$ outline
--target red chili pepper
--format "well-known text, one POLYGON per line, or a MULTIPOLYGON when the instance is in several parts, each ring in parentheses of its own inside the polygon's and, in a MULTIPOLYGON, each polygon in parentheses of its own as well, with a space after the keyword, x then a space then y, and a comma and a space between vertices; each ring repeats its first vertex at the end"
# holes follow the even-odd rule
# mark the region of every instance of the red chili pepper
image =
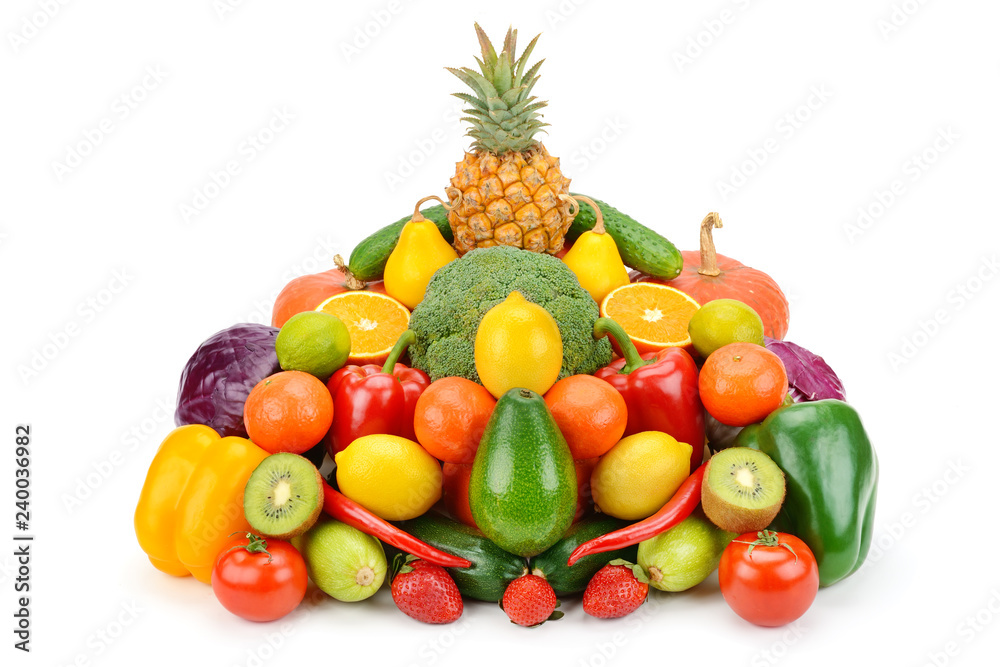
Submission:
POLYGON ((568 565, 572 566, 581 558, 590 555, 624 548, 653 537, 673 527, 688 517, 700 502, 703 479, 707 462, 702 465, 683 482, 674 495, 659 511, 644 520, 596 538, 582 544, 573 551, 568 560, 568 565))
POLYGON ((416 402, 420 395, 430 384, 430 378, 422 371, 396 362, 415 338, 415 334, 408 329, 397 342, 383 366, 372 364, 362 366, 348 365, 335 372, 327 384, 334 401, 334 421, 326 441, 328 453, 332 457, 359 437, 374 434, 396 435, 412 440, 416 439, 413 425, 416 402))
POLYGON ((472 565, 470 561, 443 552, 421 541, 377 516, 331 487, 328 483, 324 482, 324 511, 334 518, 430 563, 444 567, 468 568, 472 565))
POLYGON ((704 412, 698 389, 698 368, 691 356, 682 348, 674 347, 640 355, 622 327, 611 319, 599 317, 594 326, 595 339, 610 334, 620 346, 624 356, 593 374, 612 385, 624 397, 627 408, 627 422, 624 436, 646 431, 660 431, 692 446, 691 471, 702 463, 705 440, 704 412))

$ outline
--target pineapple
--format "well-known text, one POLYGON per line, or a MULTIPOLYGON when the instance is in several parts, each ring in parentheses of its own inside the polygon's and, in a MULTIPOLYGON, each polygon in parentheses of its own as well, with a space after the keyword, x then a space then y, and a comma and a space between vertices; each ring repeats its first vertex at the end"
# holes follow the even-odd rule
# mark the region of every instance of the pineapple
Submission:
POLYGON ((449 213, 449 222, 454 234, 454 245, 460 255, 478 247, 505 245, 554 254, 562 249, 565 235, 572 221, 571 204, 560 196, 568 194, 570 180, 561 173, 558 157, 551 156, 534 136, 544 125, 538 110, 547 105, 530 94, 538 78, 539 61, 525 71, 527 60, 538 38, 534 38, 515 61, 516 30, 509 30, 499 57, 483 30, 475 24, 482 51, 482 60, 477 59, 481 73, 468 68, 447 68, 475 92, 454 94, 470 105, 463 120, 471 125, 467 134, 474 140, 471 149, 457 165, 447 191, 454 207, 449 213))

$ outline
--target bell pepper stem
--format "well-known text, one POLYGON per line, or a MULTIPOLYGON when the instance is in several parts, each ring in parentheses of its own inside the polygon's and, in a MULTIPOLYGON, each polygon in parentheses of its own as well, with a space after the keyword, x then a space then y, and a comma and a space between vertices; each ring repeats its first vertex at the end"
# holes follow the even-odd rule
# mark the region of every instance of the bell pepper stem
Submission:
POLYGON ((382 368, 382 373, 392 374, 396 364, 406 350, 416 339, 416 334, 411 330, 407 329, 399 338, 392 349, 382 368))
POLYGON ((602 317, 595 320, 593 337, 597 339, 610 335, 618 344, 626 361, 625 366, 621 369, 620 374, 628 374, 641 367, 655 363, 655 359, 643 360, 625 330, 614 320, 606 317, 602 317))

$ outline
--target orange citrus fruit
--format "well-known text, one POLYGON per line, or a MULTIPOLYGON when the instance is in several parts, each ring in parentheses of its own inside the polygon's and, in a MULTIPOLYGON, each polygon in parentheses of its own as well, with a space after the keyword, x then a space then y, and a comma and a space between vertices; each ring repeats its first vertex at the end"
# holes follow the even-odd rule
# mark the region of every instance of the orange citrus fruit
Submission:
POLYGON ((544 400, 567 443, 574 459, 589 459, 602 456, 622 438, 627 424, 627 410, 625 402, 620 393, 607 382, 590 375, 572 375, 556 382, 544 396, 544 400))
POLYGON ((788 387, 787 375, 783 363, 777 355, 763 347, 752 343, 739 342, 726 345, 709 355, 699 375, 699 392, 703 405, 710 415, 723 424, 730 426, 746 426, 760 421, 782 404, 788 387))
POLYGON ((320 442, 332 425, 333 417, 333 402, 329 391, 324 383, 311 374, 295 370, 276 373, 260 381, 249 393, 244 406, 244 422, 251 441, 269 453, 286 452, 302 454, 320 442))
POLYGON ((688 327, 690 320, 700 306, 693 298, 674 288, 656 283, 643 282, 624 285, 610 292, 601 303, 600 310, 602 316, 611 318, 622 326, 640 353, 655 351, 669 347, 680 347, 689 346, 691 342, 688 327))
MULTIPOLYGON (((463 464, 471 464, 474 460, 480 441, 497 401, 484 386, 467 379, 459 377, 445 377, 434 382, 421 394, 416 403, 414 414, 414 432, 419 443, 434 457, 444 462, 463 464)), ((594 377, 599 382, 608 385, 594 377)))
POLYGON ((390 296, 375 292, 350 291, 333 295, 322 302, 315 310, 333 315, 340 319, 347 327, 351 342, 351 350, 347 362, 351 364, 382 364, 387 358, 392 348, 401 335, 408 327, 410 312, 404 305, 390 296))

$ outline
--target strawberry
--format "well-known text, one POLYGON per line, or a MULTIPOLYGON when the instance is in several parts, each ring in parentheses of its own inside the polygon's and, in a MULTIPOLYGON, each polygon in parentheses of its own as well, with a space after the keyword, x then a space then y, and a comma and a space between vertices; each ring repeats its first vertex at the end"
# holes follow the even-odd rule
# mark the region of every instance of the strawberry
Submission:
POLYGON ((556 620, 562 617, 562 612, 554 611, 559 603, 551 586, 544 578, 536 575, 526 574, 511 582, 506 589, 500 605, 513 623, 526 627, 533 627, 539 625, 547 620, 556 620))
POLYGON ((586 614, 599 618, 617 618, 625 616, 633 612, 646 600, 648 592, 648 578, 642 567, 616 558, 606 565, 593 576, 584 592, 582 605, 586 614))
POLYGON ((400 556, 393 565, 397 571, 391 582, 391 594, 394 602, 403 613, 419 621, 431 624, 445 624, 457 620, 463 612, 463 603, 459 589, 452 578, 444 568, 410 556, 404 559, 400 556))

